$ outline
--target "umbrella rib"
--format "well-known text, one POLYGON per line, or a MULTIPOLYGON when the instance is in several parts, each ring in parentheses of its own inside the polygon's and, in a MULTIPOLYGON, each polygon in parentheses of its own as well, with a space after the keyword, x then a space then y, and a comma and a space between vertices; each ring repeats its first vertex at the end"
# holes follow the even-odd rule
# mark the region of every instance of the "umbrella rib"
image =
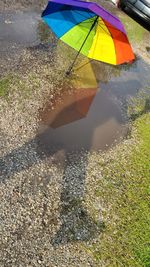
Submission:
MULTIPOLYGON (((98 26, 102 28, 102 30, 106 33, 111 36, 110 31, 109 34, 108 33, 102 26, 102 25, 98 23, 98 26)), ((103 21, 103 20, 102 19, 102 21, 103 21)))
MULTIPOLYGON (((91 19, 88 17, 87 17, 82 14, 77 10, 73 10, 74 12, 80 14, 83 18, 87 19, 91 19)), ((92 18, 97 15, 93 13, 94 15, 95 16, 91 17, 92 18)), ((87 13, 91 14, 88 12, 87 12, 87 13)))
POLYGON ((93 18, 95 17, 93 17, 89 19, 83 20, 85 21, 80 22, 74 26, 81 24, 79 23, 90 23, 95 20, 93 18))
MULTIPOLYGON (((111 33, 109 28, 108 29, 109 33, 113 40, 113 37, 111 33)), ((115 44, 114 43, 114 48, 116 56, 117 56, 115 44)), ((105 22, 103 23, 107 26, 105 23, 105 22)), ((111 28, 112 28, 114 27, 109 27, 111 28)))
MULTIPOLYGON (((80 22, 75 24, 72 28, 77 26, 81 24, 82 23, 83 25, 83 23, 87 24, 85 23, 90 23, 95 21, 95 17, 98 18, 98 16, 95 16, 89 19, 86 19, 82 21, 80 21, 80 22)), ((62 39, 62 36, 66 34, 66 33, 65 31, 61 37, 62 39)))
MULTIPOLYGON (((112 26, 109 26, 109 28, 107 26, 105 23, 104 21, 104 23, 106 26, 109 32, 109 34, 112 38, 112 35, 109 29, 114 29, 116 29, 112 26)), ((107 33, 106 30, 101 26, 103 25, 98 24, 99 28, 100 26, 108 35, 108 31, 107 33)), ((101 20, 103 21, 102 18, 101 20)), ((122 32, 122 34, 123 34, 123 33, 122 32)))
MULTIPOLYGON (((91 17, 84 16, 80 11, 76 10, 70 9, 71 12, 78 14, 86 20, 89 19, 91 19, 96 16, 96 14, 92 12, 87 12, 85 13, 89 13, 87 14, 93 13, 93 16, 91 17)), ((66 11, 68 9, 64 10, 64 9, 61 11, 66 11)), ((54 12, 56 13, 61 12, 59 11, 54 12)))
POLYGON ((86 37, 79 50, 73 62, 70 67, 66 73, 68 75, 69 75, 77 58, 85 43, 90 33, 94 27, 97 22, 97 21, 99 17, 100 16, 96 16, 96 18, 91 26, 91 27, 86 37))

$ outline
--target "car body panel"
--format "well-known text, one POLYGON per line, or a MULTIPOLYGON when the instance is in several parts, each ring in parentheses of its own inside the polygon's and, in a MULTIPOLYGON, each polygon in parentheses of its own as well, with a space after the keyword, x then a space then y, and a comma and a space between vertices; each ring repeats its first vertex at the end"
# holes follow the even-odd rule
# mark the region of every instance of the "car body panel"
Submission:
POLYGON ((139 0, 137 0, 135 4, 134 3, 135 8, 136 8, 142 11, 143 10, 145 5, 144 4, 144 3, 139 0))
POLYGON ((144 13, 148 16, 150 16, 150 8, 149 8, 145 6, 143 10, 143 14, 144 13))
POLYGON ((120 0, 120 7, 123 9, 128 8, 130 9, 135 13, 149 24, 150 24, 150 0, 120 0))
POLYGON ((135 4, 137 0, 130 0, 128 1, 132 4, 135 4))
POLYGON ((150 0, 141 0, 141 2, 143 2, 146 6, 150 7, 150 0))

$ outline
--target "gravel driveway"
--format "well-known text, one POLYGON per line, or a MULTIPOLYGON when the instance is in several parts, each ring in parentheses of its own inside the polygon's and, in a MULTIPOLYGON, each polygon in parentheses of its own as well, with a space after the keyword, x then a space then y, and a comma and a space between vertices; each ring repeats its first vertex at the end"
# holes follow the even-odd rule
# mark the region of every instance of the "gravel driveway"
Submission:
MULTIPOLYGON (((57 90, 57 94, 61 93, 62 88, 59 86, 63 81, 63 75, 64 71, 68 65, 68 60, 64 60, 63 52, 60 53, 59 48, 54 55, 52 49, 48 47, 46 42, 38 42, 32 47, 23 47, 19 48, 18 57, 1 60, 1 75, 2 79, 7 78, 6 82, 9 92, 6 96, 0 98, 1 114, 0 118, 1 126, 1 139, 0 148, 1 166, 1 188, 0 193, 1 227, 1 253, 0 260, 1 262, 0 267, 63 267, 112 266, 102 260, 97 264, 89 248, 95 244, 97 240, 104 233, 106 225, 109 220, 109 210, 111 207, 107 199, 101 199, 101 202, 97 202, 93 194, 97 179, 104 182, 99 162, 107 162, 108 158, 113 158, 119 149, 120 143, 114 150, 94 152, 82 151, 84 150, 68 152, 62 146, 52 147, 48 150, 41 142, 39 130, 39 110, 43 109, 48 97, 52 103, 57 90), (95 216, 94 212, 94 208, 97 212, 95 216), (91 207, 91 198, 93 202, 91 207), (106 213, 106 217, 102 215, 106 213)), ((15 1, 4 1, 0 4, 5 12, 12 12, 15 8, 19 9, 26 8, 32 2, 31 9, 34 7, 39 8, 37 1, 15 1)), ((139 55, 143 49, 142 57, 148 69, 149 64, 149 52, 136 43, 135 50, 139 55)), ((129 147, 129 152, 134 140, 128 140, 123 144, 129 147)), ((149 40, 146 38, 145 46, 148 47, 149 40)), ((53 35, 53 37, 54 43, 57 41, 53 35)), ((71 82, 66 78, 66 83, 71 82)))

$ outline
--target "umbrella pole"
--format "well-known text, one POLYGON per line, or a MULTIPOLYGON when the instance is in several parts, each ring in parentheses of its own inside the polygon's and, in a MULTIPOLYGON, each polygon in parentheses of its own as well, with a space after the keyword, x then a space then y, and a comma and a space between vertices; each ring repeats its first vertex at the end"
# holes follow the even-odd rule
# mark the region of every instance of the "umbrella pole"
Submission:
POLYGON ((86 37, 79 50, 74 60, 69 68, 66 72, 66 75, 69 75, 70 74, 75 63, 77 59, 77 58, 81 51, 90 33, 94 27, 98 19, 98 16, 97 16, 92 25, 86 37))

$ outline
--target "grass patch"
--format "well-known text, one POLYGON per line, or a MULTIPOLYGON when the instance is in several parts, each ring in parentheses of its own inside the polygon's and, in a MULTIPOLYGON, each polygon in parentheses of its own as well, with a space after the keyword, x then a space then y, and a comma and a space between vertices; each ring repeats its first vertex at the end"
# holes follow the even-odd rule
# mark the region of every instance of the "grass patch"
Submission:
POLYGON ((150 199, 150 137, 150 114, 147 109, 144 112, 140 111, 138 105, 138 112, 137 112, 133 122, 131 136, 135 135, 135 143, 132 147, 128 144, 118 152, 113 151, 113 157, 104 164, 100 166, 103 179, 96 183, 93 200, 91 197, 91 206, 94 211, 93 201, 95 197, 99 203, 103 203, 105 208, 103 212, 103 219, 106 227, 104 232, 89 248, 90 254, 91 252, 96 263, 96 267, 101 265, 114 267, 118 266, 133 267, 150 267, 150 207, 149 203, 150 199), (109 210, 106 206, 110 206, 109 210))
POLYGON ((128 243, 125 245, 128 247, 134 252, 135 257, 135 261, 139 262, 139 266, 143 266, 147 267, 150 266, 150 253, 149 255, 150 247, 150 233, 149 229, 150 225, 150 207, 148 203, 149 197, 148 190, 150 183, 150 178, 149 174, 150 168, 150 159, 149 155, 150 147, 150 114, 146 114, 136 120, 135 126, 137 127, 138 133, 141 143, 138 149, 134 151, 128 163, 129 168, 131 171, 131 177, 128 177, 126 184, 126 193, 123 199, 125 204, 126 201, 126 205, 124 205, 120 211, 121 222, 120 227, 123 226, 123 233, 126 234, 128 243), (126 220, 127 217, 130 220, 126 220))
POLYGON ((139 24, 131 18, 123 13, 121 13, 120 12, 119 17, 121 20, 126 30, 127 34, 128 37, 130 41, 138 42, 143 41, 143 38, 146 32, 146 30, 139 24))
POLYGON ((23 77, 22 78, 20 74, 9 74, 5 77, 3 77, 0 81, 0 97, 2 97, 8 100, 11 100, 14 93, 14 92, 21 96, 23 100, 24 99, 30 98, 33 92, 33 91, 37 91, 40 90, 43 79, 45 83, 44 77, 42 80, 38 75, 36 75, 32 72, 30 73, 23 77))
POLYGON ((17 91, 18 93, 26 95, 28 93, 29 89, 24 80, 15 73, 11 73, 1 79, 0 80, 0 97, 3 97, 8 100, 10 99, 11 100, 12 95, 14 91, 17 91))
POLYGON ((11 89, 11 86, 13 77, 10 75, 9 75, 6 77, 1 79, 0 82, 0 97, 4 97, 8 95, 11 89))

